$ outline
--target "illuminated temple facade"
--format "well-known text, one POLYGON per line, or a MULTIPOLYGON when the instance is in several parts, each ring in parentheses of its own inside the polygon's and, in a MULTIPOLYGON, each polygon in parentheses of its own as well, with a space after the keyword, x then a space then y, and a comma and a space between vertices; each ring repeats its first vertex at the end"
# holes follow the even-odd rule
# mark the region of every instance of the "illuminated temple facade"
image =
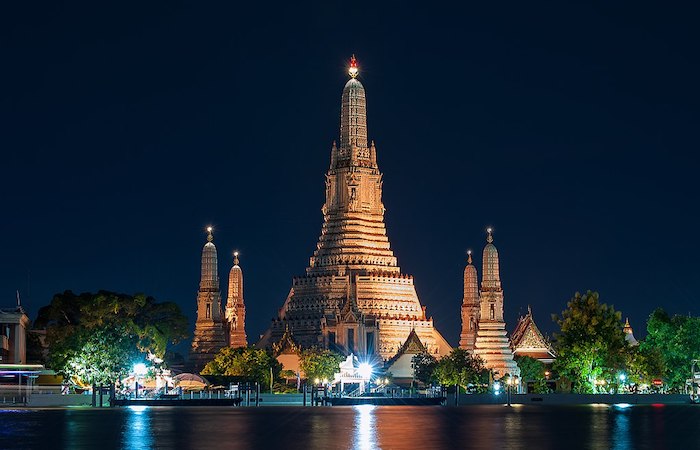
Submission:
POLYGON ((325 177, 325 202, 322 208, 323 223, 318 243, 304 275, 293 278, 291 289, 277 316, 261 339, 259 346, 271 347, 286 335, 302 348, 317 346, 387 361, 397 353, 413 330, 430 354, 439 356, 449 353, 451 347, 435 328, 432 318, 428 317, 417 296, 413 277, 402 273, 389 242, 384 221, 385 208, 382 202, 382 176, 377 163, 377 152, 374 142, 368 143, 365 89, 357 78, 357 66, 354 57, 351 61, 350 78, 343 89, 339 144, 333 143, 330 154, 330 165, 325 177))
POLYGON ((487 243, 483 250, 482 261, 482 273, 481 290, 477 286, 477 270, 472 264, 471 252, 468 257, 468 263, 464 273, 464 294, 461 311, 462 329, 460 336, 460 347, 482 358, 486 368, 491 370, 496 379, 500 378, 507 374, 519 377, 519 369, 515 361, 511 343, 507 335, 506 326, 504 318, 504 297, 500 279, 499 260, 498 251, 493 243, 492 230, 488 229, 487 243))
POLYGON ((243 301, 243 282, 242 271, 239 265, 237 252, 234 256, 234 264, 229 275, 229 286, 226 310, 226 315, 222 311, 221 296, 218 269, 218 256, 216 247, 213 241, 212 227, 208 227, 207 241, 202 250, 201 263, 201 276, 197 300, 197 314, 189 361, 191 368, 198 371, 202 369, 214 356, 220 349, 226 346, 238 347, 247 345, 245 330, 245 307, 243 301))

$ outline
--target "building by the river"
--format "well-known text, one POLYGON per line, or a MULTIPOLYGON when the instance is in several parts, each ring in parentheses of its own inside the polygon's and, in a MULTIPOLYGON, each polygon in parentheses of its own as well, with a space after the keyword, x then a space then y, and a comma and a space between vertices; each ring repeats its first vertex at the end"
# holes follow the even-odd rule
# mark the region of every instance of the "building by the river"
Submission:
POLYGON ((247 345, 245 330, 245 307, 243 301, 243 279, 237 251, 234 255, 234 264, 229 275, 228 295, 225 316, 222 311, 221 296, 218 271, 218 256, 216 247, 213 241, 212 227, 208 227, 207 241, 202 250, 201 263, 201 276, 197 300, 197 316, 189 361, 192 368, 199 371, 210 361, 219 350, 226 346, 239 347, 247 345))
POLYGON ((382 199, 383 178, 377 163, 377 150, 373 141, 368 141, 365 88, 357 78, 358 70, 356 60, 352 58, 349 71, 350 77, 343 90, 342 97, 339 144, 333 143, 330 154, 330 165, 325 177, 325 202, 322 208, 323 224, 318 243, 304 275, 293 278, 291 289, 277 316, 258 344, 262 347, 271 347, 283 339, 290 339, 302 348, 313 346, 335 349, 343 353, 384 360, 392 358, 405 343, 413 330, 429 353, 438 357, 450 352, 451 347, 437 330, 417 296, 413 277, 402 273, 388 239, 384 221, 385 208, 382 199))

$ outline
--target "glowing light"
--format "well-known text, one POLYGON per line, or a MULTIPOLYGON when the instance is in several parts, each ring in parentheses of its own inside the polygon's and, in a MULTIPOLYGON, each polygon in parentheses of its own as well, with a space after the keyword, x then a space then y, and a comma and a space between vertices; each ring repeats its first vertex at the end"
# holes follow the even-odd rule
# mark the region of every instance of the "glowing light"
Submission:
POLYGON ((367 363, 361 363, 358 368, 358 373, 362 378, 366 379, 370 379, 373 371, 373 369, 371 365, 367 363))
POLYGON ((239 256, 239 252, 238 251, 234 251, 233 255, 236 257, 239 256))
POLYGON ((315 378, 314 383, 314 384, 318 385, 320 382, 319 378, 315 378))
POLYGON ((487 229, 487 233, 492 233, 492 228, 490 227, 488 228, 487 229))
POLYGON ((207 232, 211 233, 213 230, 214 229, 210 226, 208 227, 207 228, 207 232))
POLYGON ((350 60, 350 66, 348 70, 349 75, 353 78, 356 78, 358 74, 359 70, 358 68, 357 61, 354 55, 353 55, 350 60))
POLYGON ((138 363, 133 366, 133 372, 137 375, 142 376, 146 374, 147 372, 147 368, 145 364, 143 363, 138 363))
POLYGON ((624 409, 628 408, 632 406, 632 404, 626 403, 618 403, 614 405, 614 406, 620 409, 624 409))
POLYGON ((149 406, 141 405, 129 405, 128 408, 132 411, 140 413, 141 412, 145 411, 148 407, 149 406))
POLYGON ((619 376, 619 380, 624 383, 626 379, 626 375, 624 374, 620 374, 619 376))

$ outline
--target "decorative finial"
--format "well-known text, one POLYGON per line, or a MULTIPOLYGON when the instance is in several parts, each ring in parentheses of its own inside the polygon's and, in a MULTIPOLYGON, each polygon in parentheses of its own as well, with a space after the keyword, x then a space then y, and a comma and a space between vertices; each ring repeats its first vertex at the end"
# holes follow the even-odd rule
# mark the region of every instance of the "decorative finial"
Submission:
POLYGON ((472 264, 472 250, 467 250, 468 260, 468 264, 472 264))
POLYGON ((207 239, 208 242, 212 242, 213 241, 213 237, 212 230, 213 232, 213 227, 209 226, 206 230, 208 234, 207 239))
POLYGON ((233 256, 234 254, 234 265, 238 265, 239 264, 239 260, 238 257, 239 253, 238 251, 234 251, 233 256))
POLYGON ((493 231, 491 227, 490 227, 488 228, 487 229, 487 234, 488 232, 487 241, 488 243, 492 243, 493 241, 492 231, 493 231))
POLYGON ((350 60, 350 66, 348 72, 349 74, 352 78, 356 78, 358 74, 359 70, 358 68, 357 61, 354 54, 353 54, 350 60))

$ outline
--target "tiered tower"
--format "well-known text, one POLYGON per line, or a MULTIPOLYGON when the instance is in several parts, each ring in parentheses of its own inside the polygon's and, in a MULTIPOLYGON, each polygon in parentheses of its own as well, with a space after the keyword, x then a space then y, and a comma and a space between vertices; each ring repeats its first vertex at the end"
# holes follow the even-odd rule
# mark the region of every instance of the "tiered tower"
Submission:
POLYGON ((377 355, 386 360, 395 355, 413 329, 431 354, 441 355, 450 351, 450 346, 434 327, 432 318, 428 318, 417 296, 412 277, 401 273, 386 234, 382 196, 382 174, 378 168, 375 144, 367 141, 366 100, 364 87, 357 78, 358 72, 357 61, 352 57, 349 70, 350 78, 343 89, 339 146, 334 142, 331 149, 330 166, 325 178, 325 201, 322 210, 324 220, 317 246, 304 276, 294 278, 292 287, 279 314, 261 340, 260 345, 269 346, 281 339, 287 329, 296 343, 302 347, 319 346, 370 357, 377 355))
POLYGON ((229 346, 234 347, 247 347, 247 339, 245 331, 245 306, 243 296, 243 278, 242 271, 239 265, 238 253, 237 250, 234 254, 233 266, 230 271, 229 276, 228 293, 226 305, 226 326, 228 333, 228 338, 229 346))
POLYGON ((226 345, 226 338, 224 333, 222 321, 221 300, 219 285, 217 251, 213 241, 212 227, 208 227, 207 243, 203 246, 201 262, 201 278, 197 300, 197 317, 190 356, 190 362, 195 370, 201 370, 206 363, 213 359, 214 354, 226 345))
POLYGON ((507 374, 519 376, 519 369, 513 358, 510 342, 507 336, 506 327, 503 315, 503 306, 504 298, 500 280, 498 251, 493 243, 492 229, 488 228, 487 244, 483 251, 483 264, 480 303, 480 315, 475 343, 474 354, 479 356, 484 360, 486 368, 492 370, 495 378, 500 378, 507 374))
POLYGON ((471 249, 468 252, 468 263, 464 271, 464 286, 463 301, 461 309, 462 330, 460 336, 459 347, 469 351, 473 351, 476 339, 477 329, 479 320, 480 306, 478 284, 478 278, 476 269, 472 262, 471 249))

